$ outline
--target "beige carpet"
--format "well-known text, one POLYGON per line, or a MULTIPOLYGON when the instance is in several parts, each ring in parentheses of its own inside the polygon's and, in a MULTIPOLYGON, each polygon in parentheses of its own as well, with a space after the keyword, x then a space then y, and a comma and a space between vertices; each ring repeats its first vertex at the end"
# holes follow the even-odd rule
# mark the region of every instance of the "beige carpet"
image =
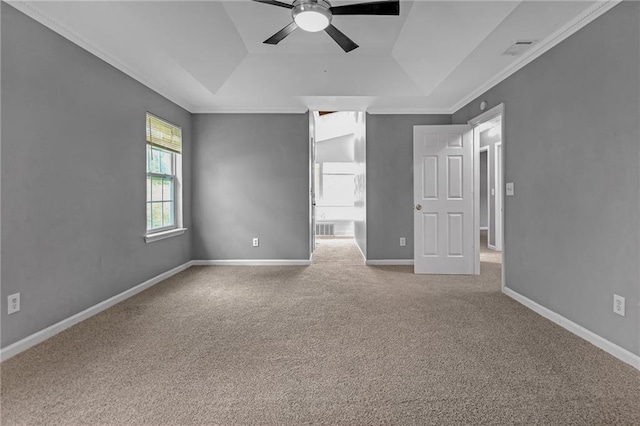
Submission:
POLYGON ((111 424, 183 424, 334 424, 357 425, 386 424, 584 424, 640 424, 640 373, 499 293, 500 263, 483 262, 481 276, 415 276, 411 267, 366 267, 353 243, 321 241, 311 267, 194 267, 68 330, 38 346, 1 364, 2 424, 111 424))
POLYGON ((480 255, 481 263, 481 274, 482 272, 482 266, 488 263, 497 264, 502 264, 502 253, 488 248, 488 238, 487 231, 480 231, 480 243, 481 251, 480 255))

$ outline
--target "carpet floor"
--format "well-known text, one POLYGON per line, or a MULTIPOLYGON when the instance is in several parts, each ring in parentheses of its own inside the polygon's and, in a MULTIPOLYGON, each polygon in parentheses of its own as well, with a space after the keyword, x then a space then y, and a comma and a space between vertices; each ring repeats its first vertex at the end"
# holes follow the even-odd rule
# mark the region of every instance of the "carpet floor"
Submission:
POLYGON ((311 267, 193 267, 73 327, 1 364, 1 424, 121 425, 264 424, 421 424, 510 424, 640 424, 640 373, 500 293, 500 254, 484 250, 481 276, 416 276, 408 266, 365 267, 357 248, 351 240, 320 240, 311 267))

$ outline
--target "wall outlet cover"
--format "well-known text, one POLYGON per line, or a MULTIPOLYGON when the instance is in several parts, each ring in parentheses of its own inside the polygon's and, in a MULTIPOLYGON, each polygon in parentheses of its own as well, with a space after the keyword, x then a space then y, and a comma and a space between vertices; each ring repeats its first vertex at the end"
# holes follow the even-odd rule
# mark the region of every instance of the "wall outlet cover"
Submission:
POLYGON ((20 311, 20 293, 14 293, 16 294, 9 295, 8 298, 8 305, 7 312, 9 315, 17 312, 20 311))
POLYGON ((621 296, 614 294, 613 297, 613 312, 619 315, 624 316, 625 316, 625 298, 621 296))
POLYGON ((405 237, 401 237, 400 240, 400 246, 406 246, 406 239, 405 237))
POLYGON ((513 182, 510 182, 506 183, 506 195, 509 196, 513 196, 514 194, 514 184, 513 182))
POLYGON ((253 247, 258 247, 259 245, 259 238, 253 238, 252 243, 253 247))

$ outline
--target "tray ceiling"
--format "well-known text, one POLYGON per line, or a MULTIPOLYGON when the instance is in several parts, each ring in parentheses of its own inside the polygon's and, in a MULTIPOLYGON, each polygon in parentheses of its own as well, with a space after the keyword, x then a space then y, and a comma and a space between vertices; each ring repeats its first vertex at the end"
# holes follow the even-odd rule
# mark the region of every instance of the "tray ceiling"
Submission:
POLYGON ((365 109, 371 112, 451 112, 475 92, 524 60, 520 57, 502 56, 504 51, 517 40, 539 40, 538 45, 554 41, 558 34, 588 20, 604 3, 573 1, 416 1, 401 1, 401 16, 336 16, 332 23, 361 46, 346 54, 324 33, 307 33, 299 29, 276 46, 261 43, 292 20, 287 9, 246 1, 162 1, 66 2, 48 1, 43 2, 9 2, 16 7, 192 112, 339 110, 365 109))

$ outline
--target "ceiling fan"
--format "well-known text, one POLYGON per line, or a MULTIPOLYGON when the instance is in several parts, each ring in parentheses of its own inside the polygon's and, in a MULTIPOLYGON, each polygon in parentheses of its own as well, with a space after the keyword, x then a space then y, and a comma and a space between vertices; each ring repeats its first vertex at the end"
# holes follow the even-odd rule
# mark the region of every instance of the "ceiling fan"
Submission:
POLYGON ((298 28, 310 32, 318 32, 323 30, 347 53, 359 47, 356 43, 331 24, 332 15, 399 15, 399 0, 379 1, 345 5, 332 7, 328 0, 296 0, 291 4, 275 0, 252 0, 261 3, 291 9, 293 21, 268 39, 263 43, 276 45, 291 33, 298 28))

